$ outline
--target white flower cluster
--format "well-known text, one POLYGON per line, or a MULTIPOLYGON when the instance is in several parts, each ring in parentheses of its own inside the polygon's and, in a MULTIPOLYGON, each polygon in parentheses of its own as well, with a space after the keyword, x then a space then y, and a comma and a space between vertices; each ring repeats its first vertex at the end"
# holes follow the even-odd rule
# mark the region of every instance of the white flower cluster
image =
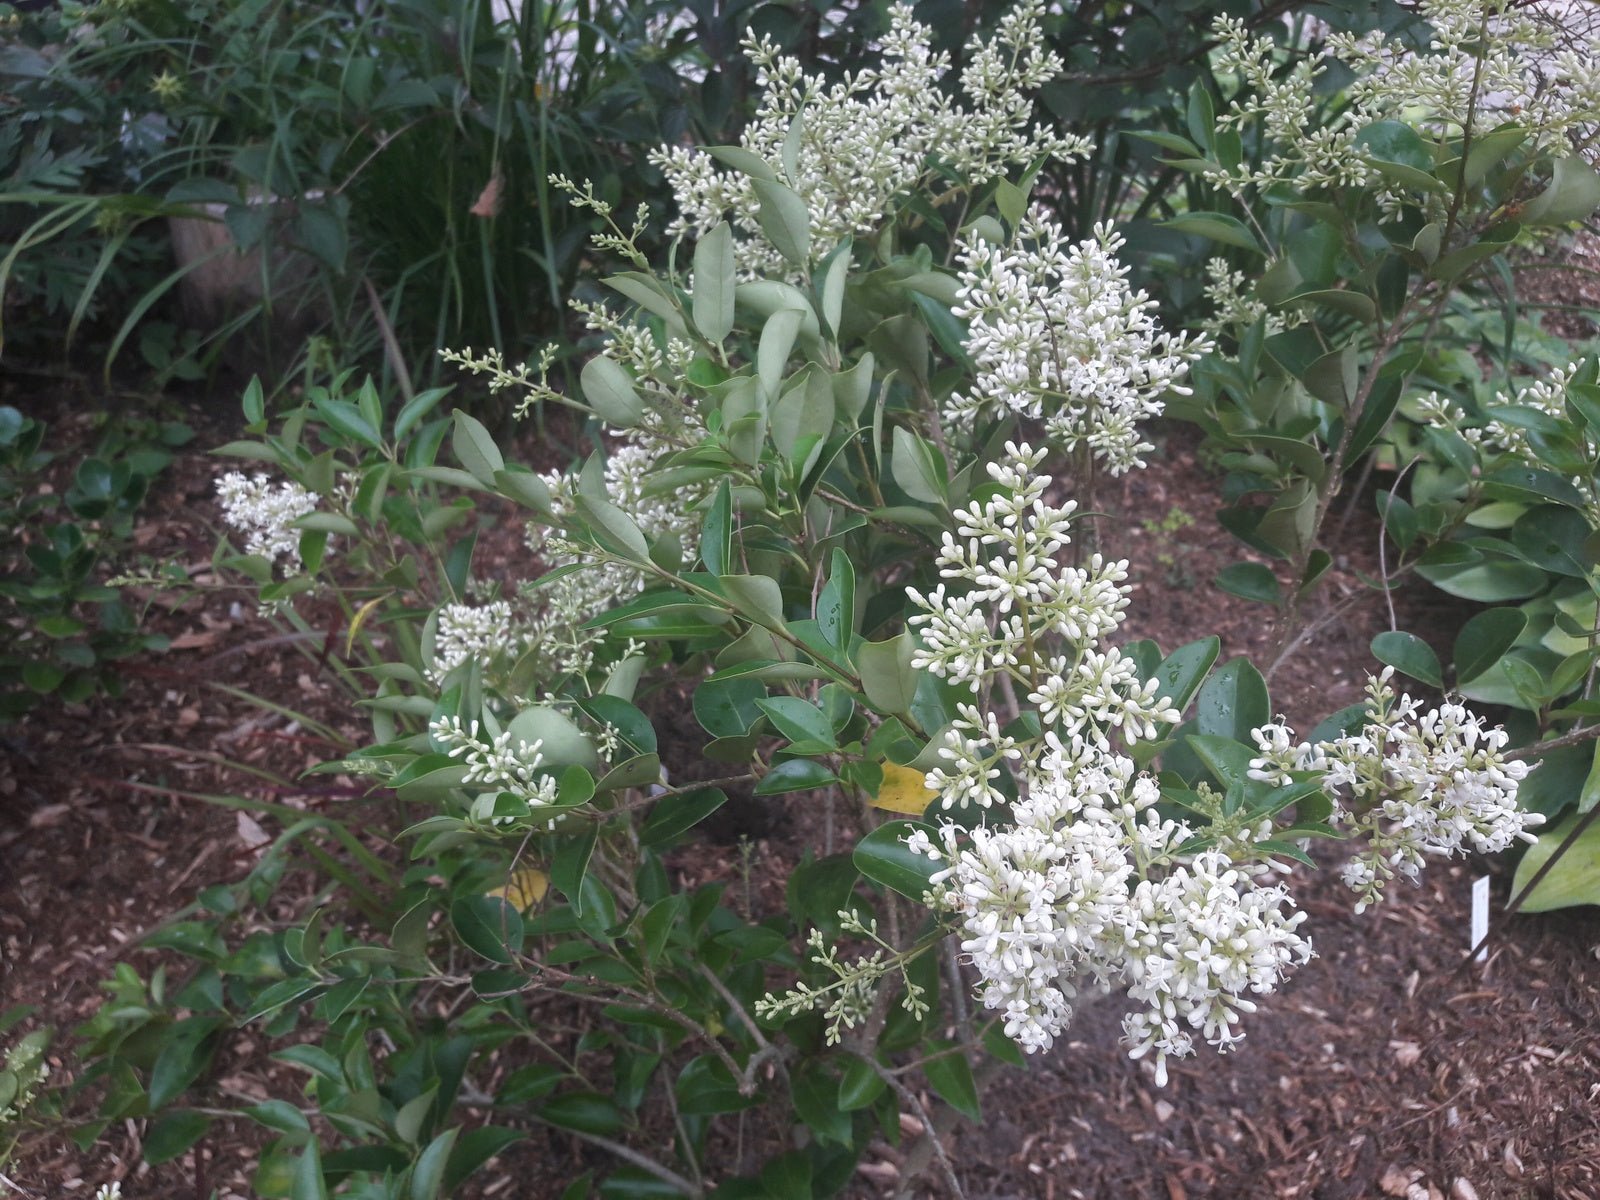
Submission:
POLYGON ((1420 0, 1416 9, 1432 30, 1428 53, 1418 53, 1401 41, 1377 30, 1363 35, 1337 34, 1329 38, 1330 52, 1357 74, 1348 91, 1353 102, 1372 119, 1416 111, 1446 136, 1455 136, 1470 125, 1484 131, 1508 120, 1525 129, 1533 146, 1563 154, 1587 150, 1600 114, 1600 69, 1591 40, 1595 25, 1582 8, 1562 0, 1420 0))
POLYGON ((1115 475, 1144 464, 1139 456, 1152 448, 1140 438, 1139 422, 1161 414, 1165 394, 1189 394, 1181 384, 1190 364, 1210 348, 1205 338, 1161 333, 1154 318, 1155 302, 1127 285, 1127 269, 1115 257, 1124 240, 1105 225, 1097 226, 1094 238, 1068 245, 1061 226, 1039 205, 1024 215, 1010 243, 998 244, 973 236, 959 244, 960 288, 954 314, 970 322, 965 345, 977 368, 972 389, 952 395, 945 404, 944 417, 959 428, 970 429, 980 420, 1010 414, 1044 423, 1049 439, 1069 452, 1085 447, 1115 475))
MULTIPOLYGON (((574 568, 539 586, 532 594, 536 604, 529 637, 557 674, 579 674, 587 672, 605 635, 604 629, 583 629, 589 619, 628 600, 639 592, 642 581, 639 571, 622 563, 594 563, 592 553, 551 532, 543 522, 529 522, 527 545, 544 559, 548 569, 574 568)), ((636 429, 634 439, 612 447, 605 460, 603 477, 607 500, 629 516, 649 541, 664 538, 680 543, 687 561, 698 553, 701 518, 699 506, 707 491, 704 484, 661 489, 656 469, 657 462, 675 447, 636 429)), ((553 512, 559 521, 577 515, 578 477, 569 474, 547 473, 542 477, 551 494, 553 512)))
POLYGON ((1365 186, 1377 178, 1354 143, 1362 128, 1385 119, 1419 121, 1444 137, 1458 137, 1468 130, 1480 134, 1510 120, 1525 131, 1529 148, 1563 154, 1588 152, 1600 115, 1600 61, 1595 57, 1590 30, 1562 0, 1420 0, 1415 8, 1432 32, 1425 51, 1378 31, 1361 35, 1333 34, 1322 60, 1301 56, 1287 72, 1281 70, 1272 41, 1250 37, 1241 19, 1224 17, 1217 20, 1218 70, 1236 75, 1248 91, 1217 119, 1222 129, 1258 122, 1272 147, 1259 163, 1215 172, 1218 180, 1235 187, 1295 178, 1310 184, 1365 186), (1330 60, 1355 73, 1347 89, 1350 104, 1329 122, 1315 82, 1330 60))
POLYGON ((1053 506, 1044 497, 1051 480, 1038 472, 1043 453, 1009 444, 1006 459, 989 467, 999 494, 959 512, 938 559, 944 578, 965 583, 963 594, 908 592, 922 612, 911 619, 925 642, 912 663, 985 695, 997 684, 1025 694, 1039 716, 1039 737, 1007 734, 994 714, 964 703, 940 750, 944 763, 925 776, 945 806, 996 803, 1009 774, 1020 791, 1009 824, 980 826, 968 832, 947 823, 937 843, 922 831, 909 838, 912 849, 948 864, 934 876, 933 903, 957 914, 986 1007, 1005 1010, 1005 1032, 1030 1051, 1048 1048, 1070 1020, 1078 980, 1123 989, 1139 1007, 1125 1017, 1124 1032, 1134 1057, 1154 1053, 1158 1081, 1165 1082, 1167 1057, 1190 1054, 1197 1035, 1225 1050, 1241 1037, 1235 1026, 1255 1005, 1247 996, 1273 991, 1290 966, 1310 955, 1283 888, 1257 886, 1253 842, 1271 831, 1234 822, 1229 841, 1185 858, 1181 848, 1197 834, 1188 824, 1158 817, 1158 786, 1112 748, 1112 730, 1129 743, 1154 738, 1179 715, 1118 651, 1097 644, 1117 627, 1127 600, 1126 565, 1092 557, 1086 569, 1061 564, 1075 505, 1053 506))
MULTIPOLYGON (((809 221, 811 262, 821 261, 846 238, 874 233, 901 197, 928 182, 933 161, 970 186, 980 186, 1014 166, 1025 167, 1043 157, 1080 155, 1088 148, 1082 139, 1057 135, 1032 122, 1033 104, 1025 95, 1057 77, 1063 66, 1039 33, 1043 0, 1023 0, 1002 19, 992 41, 972 40, 960 83, 968 104, 963 106, 941 89, 950 61, 931 49, 932 29, 916 21, 909 3, 890 9, 890 31, 883 44, 883 65, 831 83, 822 74, 807 75, 799 59, 781 55, 770 39, 748 39, 744 46, 764 94, 755 115, 741 135, 741 150, 761 161, 755 173, 782 180, 804 201, 809 221)), ((679 212, 670 232, 699 236, 726 218, 738 230, 737 260, 744 271, 783 278, 794 270, 760 228, 760 202, 751 172, 723 169, 711 152, 697 147, 665 147, 651 156, 673 187, 679 212)))
POLYGON ((1204 295, 1213 308, 1212 316, 1200 323, 1202 329, 1214 337, 1228 332, 1237 336, 1262 319, 1267 335, 1278 333, 1303 323, 1307 318, 1303 310, 1284 313, 1271 312, 1265 302, 1251 294, 1245 272, 1230 269, 1227 259, 1214 257, 1207 261, 1206 270, 1208 281, 1203 290, 1204 295))
MULTIPOLYGON (((1548 470, 1548 461, 1528 439, 1528 430, 1520 425, 1495 419, 1474 425, 1461 407, 1435 392, 1418 400, 1419 416, 1430 426, 1455 432, 1472 445, 1490 452, 1507 454, 1530 466, 1548 470)), ((1582 365, 1581 361, 1553 370, 1545 377, 1519 388, 1513 393, 1499 393, 1489 403, 1489 407, 1528 410, 1562 421, 1568 418, 1566 394, 1582 365)), ((1571 476, 1569 480, 1584 498, 1591 524, 1600 524, 1600 485, 1592 474, 1571 476)), ((1591 461, 1600 459, 1600 435, 1586 425, 1585 448, 1591 461)))
POLYGON ((433 662, 428 676, 436 685, 451 671, 468 660, 489 663, 509 653, 514 653, 527 643, 527 633, 517 627, 511 604, 503 599, 480 605, 457 603, 445 605, 438 610, 433 649, 433 662))
POLYGON ((512 743, 510 730, 495 732, 481 729, 477 719, 465 726, 459 717, 441 717, 430 724, 429 733, 452 757, 462 759, 468 768, 462 783, 492 789, 477 797, 470 817, 488 826, 507 826, 517 822, 518 814, 497 813, 495 804, 498 794, 507 793, 531 808, 545 807, 557 802, 559 783, 543 768, 542 741, 512 743))
POLYGON ((1291 772, 1315 772, 1324 775, 1324 790, 1335 805, 1335 816, 1366 841, 1366 846, 1344 869, 1344 881, 1358 894, 1357 912, 1380 900, 1386 881, 1398 874, 1416 882, 1427 856, 1501 852, 1518 840, 1535 841, 1528 829, 1543 822, 1543 816, 1517 808, 1518 787, 1530 768, 1525 762, 1506 759, 1501 753, 1509 738, 1503 729, 1486 727, 1481 717, 1459 704, 1447 702, 1425 712, 1417 699, 1394 693, 1391 667, 1368 683, 1369 715, 1361 731, 1317 744, 1295 744, 1293 731, 1280 722, 1252 732, 1262 756, 1251 762, 1251 777, 1275 783, 1289 782, 1291 772))
POLYGON ((1157 1083, 1166 1083, 1166 1059, 1191 1054, 1196 1036, 1225 1051, 1242 1038, 1237 1021, 1256 1007, 1247 995, 1272 993, 1292 966, 1309 958, 1311 945, 1295 932, 1305 915, 1286 911, 1293 905, 1283 887, 1261 887, 1216 847, 1184 859, 1180 849, 1196 832, 1184 823, 1161 819, 1153 809, 1160 791, 1126 759, 1079 739, 1065 745, 1051 733, 1048 753, 1025 774, 1025 796, 1015 804, 1012 825, 975 828, 969 835, 947 826, 938 846, 920 832, 911 838, 913 848, 949 864, 934 875, 934 902, 960 917, 963 948, 980 974, 979 994, 987 1007, 1005 1011, 1005 1032, 1030 1052, 1048 1049, 1070 1020, 1079 982, 1123 990, 1139 1007, 1124 1016, 1124 1036, 1135 1058, 1154 1052, 1157 1083))
POLYGON ((94 1196, 94 1200, 124 1200, 120 1181, 115 1181, 99 1187, 94 1196))
MULTIPOLYGON (((955 594, 942 582, 926 595, 908 588, 908 595, 922 611, 909 620, 923 639, 912 664, 982 694, 998 682, 1024 694, 1037 707, 1045 728, 1057 728, 1106 749, 1113 728, 1130 741, 1156 738, 1160 727, 1179 719, 1168 700, 1156 694, 1157 683, 1140 679, 1133 663, 1114 648, 1100 650, 1098 642, 1117 628, 1127 603, 1127 564, 1091 556, 1086 568, 1061 564, 1076 503, 1054 506, 1044 498, 1052 478, 1037 471, 1046 451, 1007 443, 1005 459, 987 468, 1001 490, 994 497, 956 512, 957 533, 946 533, 937 561, 942 578, 962 587, 955 594)), ((927 775, 927 786, 940 793, 944 807, 974 803, 986 807, 1003 796, 997 786, 1006 762, 1024 761, 1041 753, 1041 741, 1021 742, 1003 733, 995 716, 963 703, 940 751, 944 764, 927 775)))
POLYGON ((261 556, 274 562, 282 558, 286 575, 294 573, 301 565, 299 546, 301 531, 293 527, 293 522, 317 508, 317 497, 295 482, 286 480, 275 483, 263 472, 249 478, 237 471, 227 473, 218 480, 216 487, 225 523, 245 537, 245 553, 261 556))

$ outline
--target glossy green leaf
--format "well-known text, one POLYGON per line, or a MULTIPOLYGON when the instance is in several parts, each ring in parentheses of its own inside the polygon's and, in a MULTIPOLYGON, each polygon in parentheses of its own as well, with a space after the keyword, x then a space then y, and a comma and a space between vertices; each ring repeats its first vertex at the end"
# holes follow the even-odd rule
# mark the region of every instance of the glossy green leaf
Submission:
POLYGON ((1169 699, 1180 712, 1185 708, 1215 663, 1220 651, 1220 638, 1210 636, 1185 645, 1172 652, 1155 670, 1154 677, 1158 684, 1157 695, 1169 699))
MULTIPOLYGON (((1527 914, 1583 905, 1600 904, 1600 821, 1592 821, 1526 897, 1518 910, 1527 914)), ((1550 862, 1556 851, 1579 823, 1588 818, 1576 813, 1560 823, 1541 831, 1538 842, 1527 851, 1518 866, 1512 885, 1512 895, 1520 894, 1540 869, 1550 862)))
POLYGON ((870 1062, 854 1055, 846 1055, 845 1065, 839 1084, 837 1102, 840 1109, 847 1113, 871 1106, 885 1090, 887 1085, 870 1062))
POLYGON ((1260 563, 1242 562, 1225 567, 1216 577, 1216 585, 1226 592, 1246 599, 1274 605, 1280 601, 1281 597, 1278 581, 1270 569, 1260 563))
POLYGON ((1453 654, 1457 684, 1464 683, 1477 677, 1496 663, 1511 647, 1521 635, 1527 623, 1527 615, 1520 608, 1496 608, 1477 614, 1464 625, 1455 640, 1453 654))
POLYGON ((1376 635, 1371 644, 1372 653, 1380 661, 1393 667, 1401 673, 1435 688, 1442 688, 1443 682, 1441 668, 1436 654, 1430 646, 1420 638, 1407 632, 1387 631, 1376 635))
POLYGON ((728 798, 718 787, 705 787, 697 792, 683 792, 677 795, 667 795, 656 802, 638 835, 638 842, 651 850, 660 850, 684 835, 728 802, 728 798))
POLYGON ((942 844, 936 829, 919 821, 897 820, 888 822, 870 832, 858 842, 852 856, 856 868, 869 879, 921 903, 930 886, 929 879, 941 866, 936 860, 912 851, 904 839, 917 829, 926 833, 935 845, 942 844))
POLYGON ((823 765, 809 759, 792 759, 777 764, 758 782, 754 790, 754 795, 765 796, 818 789, 838 782, 837 777, 823 765))
POLYGON ((469 895, 458 898, 451 904, 450 913, 452 926, 465 945, 486 959, 507 965, 513 961, 513 953, 520 950, 523 936, 523 917, 515 906, 499 898, 469 895))
POLYGON ((1231 738, 1245 744, 1251 744, 1250 732, 1271 720, 1271 709, 1266 685, 1258 670, 1247 659, 1237 658, 1230 661, 1208 679, 1201 689, 1196 701, 1195 718, 1197 731, 1202 734, 1231 738))

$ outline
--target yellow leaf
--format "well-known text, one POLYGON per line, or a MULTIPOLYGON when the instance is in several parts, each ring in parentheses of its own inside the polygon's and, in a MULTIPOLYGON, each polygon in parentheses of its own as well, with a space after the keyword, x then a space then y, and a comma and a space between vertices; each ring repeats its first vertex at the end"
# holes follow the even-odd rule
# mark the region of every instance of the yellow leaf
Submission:
POLYGON ((923 771, 886 761, 882 764, 883 780, 878 794, 871 802, 873 807, 911 816, 921 816, 937 793, 925 786, 923 771))
POLYGON ((384 593, 368 601, 356 612, 351 620, 347 636, 346 658, 352 654, 354 642, 364 624, 373 611, 388 597, 390 593, 384 593))
POLYGON ((536 868, 524 867, 513 872, 505 885, 491 890, 485 895, 504 899, 523 912, 529 912, 543 899, 548 889, 549 883, 547 875, 536 868))

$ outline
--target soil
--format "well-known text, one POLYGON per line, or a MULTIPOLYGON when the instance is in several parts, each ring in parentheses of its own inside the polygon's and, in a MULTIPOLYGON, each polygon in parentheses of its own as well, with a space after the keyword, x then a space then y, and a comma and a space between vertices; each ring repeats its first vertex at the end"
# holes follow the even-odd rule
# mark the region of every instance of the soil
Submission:
MULTIPOLYGON (((1116 1004, 1088 1005, 1058 1048, 1002 1075, 986 1094, 984 1122, 956 1127, 953 1155, 969 1198, 1351 1198, 1600 1197, 1600 917, 1594 909, 1510 919, 1496 934, 1486 962, 1463 970, 1471 880, 1488 872, 1500 903, 1508 890, 1504 863, 1442 865, 1361 918, 1332 870, 1308 874, 1295 884, 1318 955, 1252 1018, 1241 1050, 1174 1063, 1166 1089, 1119 1048, 1116 1004)), ((389 855, 387 809, 361 803, 356 789, 299 780, 301 770, 363 739, 363 722, 340 704, 324 670, 257 617, 247 598, 213 594, 151 611, 152 626, 175 638, 170 653, 134 664, 122 698, 50 709, 4 731, 0 797, 0 1008, 35 1006, 28 1023, 68 1030, 96 1009, 103 980, 122 957, 150 967, 138 938, 210 884, 237 879, 249 869, 264 835, 250 815, 200 798, 239 795, 355 818, 371 846, 389 855), (258 708, 217 686, 243 682, 325 724, 326 732, 258 708), (240 760, 281 782, 239 775, 224 760, 240 760)), ((1240 553, 1212 519, 1218 489, 1185 429, 1161 428, 1159 458, 1109 498, 1123 515, 1114 533, 1139 571, 1126 636, 1155 638, 1167 650, 1210 631, 1221 634, 1225 653, 1263 659, 1272 641, 1261 608, 1224 595, 1209 580, 1240 553), (1166 521, 1179 508, 1194 524, 1166 521)), ((122 1178, 127 1197, 247 1197, 258 1134, 241 1121, 221 1124, 195 1151, 154 1171, 139 1164, 140 1122, 112 1127, 89 1155, 52 1135, 31 1136, 3 1172, 28 1196, 90 1196, 97 1185, 122 1178)), ((1385 602, 1358 578, 1375 574, 1376 523, 1369 493, 1357 497, 1323 603, 1365 593, 1277 670, 1274 705, 1302 727, 1360 697, 1372 634, 1390 626, 1385 602)), ((683 879, 727 878, 770 892, 818 830, 790 805, 752 805, 673 864, 683 879)), ((206 570, 216 534, 210 497, 217 464, 197 448, 162 475, 141 521, 139 552, 206 570)), ((558 1180, 605 1161, 575 1139, 538 1130, 478 1174, 472 1196, 558 1196, 558 1180)), ((1401 593, 1398 620, 1444 649, 1465 615, 1426 594, 1401 593)), ((220 1085, 257 1095, 275 1081, 263 1045, 242 1037, 230 1050, 220 1085)), ((877 1198, 893 1188, 904 1145, 869 1152, 850 1195, 877 1198)), ((202 425, 196 448, 231 437, 224 420, 202 425)), ((73 1072, 62 1039, 51 1059, 57 1079, 73 1072)), ((511 560, 519 539, 504 536, 499 551, 511 560)), ((304 899, 291 883, 279 904, 304 899)))

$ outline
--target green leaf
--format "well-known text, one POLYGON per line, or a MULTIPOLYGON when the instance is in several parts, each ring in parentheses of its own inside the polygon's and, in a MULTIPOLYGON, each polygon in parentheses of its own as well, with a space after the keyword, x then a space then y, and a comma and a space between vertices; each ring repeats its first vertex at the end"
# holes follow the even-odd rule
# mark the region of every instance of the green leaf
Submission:
POLYGON ((842 653, 848 650, 854 633, 855 613, 855 573, 849 557, 842 549, 835 548, 831 555, 829 580, 818 595, 816 607, 816 620, 827 641, 842 653))
MULTIPOLYGON (((1520 912, 1535 913, 1581 905, 1600 904, 1600 821, 1593 821, 1576 839, 1522 903, 1520 912)), ((1548 863, 1565 839, 1585 816, 1576 813, 1562 822, 1542 832, 1536 844, 1528 849, 1518 866, 1512 885, 1512 895, 1520 894, 1537 872, 1548 863)))
POLYGON ((885 1091, 887 1085, 870 1062, 855 1055, 844 1055, 846 1063, 839 1085, 837 1102, 840 1109, 846 1112, 854 1111, 868 1107, 885 1091))
POLYGON ((1569 157, 1556 161, 1551 181, 1547 188, 1524 207, 1522 217, 1526 223, 1540 225, 1558 225, 1587 219, 1600 205, 1600 176, 1583 158, 1569 157))
POLYGON ((766 695, 766 689, 759 680, 748 678, 726 678, 704 681, 695 690, 692 703, 695 716, 707 733, 720 738, 744 735, 761 715, 756 702, 766 695))
POLYGON ((591 1092, 573 1092, 557 1096, 546 1102, 538 1111, 542 1118, 558 1126, 600 1136, 615 1134, 623 1128, 624 1123, 622 1115, 615 1105, 604 1096, 591 1092))
POLYGON ((956 1110, 975 1121, 981 1121, 981 1111, 974 1078, 964 1052, 954 1049, 954 1043, 945 1041, 933 1041, 929 1043, 929 1051, 934 1054, 941 1050, 953 1051, 930 1059, 924 1065, 923 1069, 933 1090, 956 1110))
POLYGON ((783 257, 802 269, 809 267, 810 247, 809 217, 804 201, 791 189, 775 180, 754 178, 752 182, 759 202, 757 221, 764 234, 783 257))
POLYGON ((1519 608, 1495 608, 1478 614, 1463 626, 1454 643, 1453 657, 1458 685, 1476 678, 1495 664, 1515 643, 1527 625, 1527 614, 1519 608))
POLYGON ((1300 293, 1290 298, 1287 303, 1298 305, 1317 305, 1339 314, 1350 316, 1365 324, 1370 324, 1376 320, 1377 308, 1368 296, 1350 289, 1323 289, 1300 293))
POLYGON ((1195 721, 1198 733, 1230 738, 1247 745, 1251 743, 1250 732, 1271 720, 1270 702, 1265 682, 1257 669, 1247 659, 1237 658, 1230 661, 1207 681, 1200 691, 1196 703, 1195 721))
POLYGON ((494 488, 495 473, 505 468, 504 459, 488 430, 475 418, 459 408, 453 412, 452 450, 464 469, 485 487, 494 488))
POLYGON ((894 482, 911 497, 928 504, 942 505, 944 501, 944 474, 936 467, 933 449, 924 439, 902 426, 895 426, 893 434, 894 450, 891 465, 894 482))
POLYGON ((1276 605, 1280 600, 1280 591, 1278 581, 1270 569, 1259 563, 1245 562, 1230 565, 1218 573, 1215 581, 1218 587, 1231 594, 1250 600, 1276 605))
POLYGON ((1186 740, 1189 746, 1220 783, 1227 787, 1244 782, 1248 777, 1249 763, 1257 754, 1253 748, 1231 738, 1200 734, 1190 734, 1186 740))
POLYGON ((805 315, 793 308, 781 308, 772 314, 763 325, 757 352, 757 373, 763 393, 770 403, 779 396, 790 355, 805 315))
POLYGON ((1486 494, 1501 498, 1522 501, 1532 498, 1547 500, 1581 510, 1585 503, 1582 493, 1568 480, 1552 472, 1530 467, 1508 467, 1483 476, 1486 494))
POLYGON ((698 791, 662 797, 650 811, 650 816, 638 834, 638 842, 648 850, 660 850, 684 835, 728 802, 728 798, 718 787, 707 787, 698 791))
POLYGON ((871 831, 857 843, 851 859, 862 875, 919 903, 930 888, 929 879, 940 867, 939 861, 912 851, 906 844, 905 837, 917 830, 924 831, 935 845, 942 845, 936 828, 918 821, 898 820, 888 822, 871 831))
POLYGON ((551 514, 551 497, 548 484, 537 474, 517 464, 495 472, 493 479, 496 490, 503 496, 548 518, 551 514))
POLYGON ((610 725, 617 733, 624 744, 638 754, 653 754, 658 748, 657 736, 649 718, 630 702, 614 695, 600 694, 580 702, 582 710, 596 720, 610 725))
POLYGON ((188 1150, 205 1135, 211 1125, 211 1118, 201 1113, 190 1110, 173 1110, 154 1121, 145 1135, 143 1145, 143 1160, 153 1167, 176 1158, 188 1150))
POLYGON ((1413 634, 1397 631, 1386 631, 1374 637, 1371 644, 1372 653, 1380 661, 1393 667, 1401 673, 1435 688, 1443 688, 1442 671, 1436 654, 1428 644, 1413 634))
POLYGON ((817 368, 809 368, 803 383, 789 388, 771 408, 769 426, 773 444, 783 458, 793 466, 797 478, 805 475, 835 423, 835 402, 827 374, 817 368))
POLYGON ((731 490, 725 478, 719 486, 703 523, 699 547, 703 563, 710 574, 719 576, 726 573, 732 561, 732 513, 731 490))
POLYGON ((438 1135, 418 1157, 413 1167, 409 1193, 410 1200, 434 1200, 441 1195, 448 1162, 460 1131, 456 1128, 451 1128, 438 1135))
POLYGON ((222 1023, 219 1017, 191 1017, 174 1024, 165 1034, 165 1043, 151 1070, 149 1089, 149 1105, 152 1110, 160 1109, 177 1097, 196 1079, 209 1063, 211 1056, 210 1040, 222 1023))
POLYGON ((1148 141, 1164 150, 1189 158, 1199 158, 1203 156, 1203 150, 1188 139, 1176 134, 1158 130, 1129 130, 1126 135, 1148 141))
POLYGON ((724 220, 702 236, 694 251, 692 289, 692 318, 697 329, 711 343, 720 345, 732 330, 735 314, 735 297, 736 277, 733 236, 729 225, 724 220))
POLYGON ((1220 652, 1220 639, 1214 635, 1188 644, 1177 649, 1156 668, 1153 676, 1158 684, 1157 695, 1169 699, 1181 713, 1214 664, 1220 652))
POLYGON ((554 773, 567 766, 578 765, 593 773, 599 768, 599 757, 592 741, 571 718, 557 708, 547 705, 535 705, 521 711, 507 726, 513 744, 539 742, 542 758, 541 769, 554 773))
POLYGON ((712 158, 733 170, 754 179, 777 180, 776 170, 765 160, 750 150, 737 146, 713 146, 707 148, 707 152, 712 158))
POLYGON ((910 663, 916 647, 908 631, 903 631, 895 637, 884 641, 862 643, 856 652, 857 665, 868 702, 880 712, 900 714, 908 712, 916 694, 919 676, 910 663))
POLYGON ((1419 565, 1416 571, 1419 575, 1448 594, 1483 603, 1499 603, 1509 600, 1527 598, 1545 590, 1551 580, 1546 572, 1530 564, 1503 559, 1471 561, 1464 564, 1419 565))
POLYGON ((451 923, 457 934, 468 947, 486 959, 503 964, 512 963, 514 952, 520 949, 523 937, 523 919, 516 907, 497 897, 470 895, 455 899, 450 908, 451 923))
POLYGON ((577 498, 578 511, 590 522, 592 531, 601 544, 637 563, 649 562, 649 546, 636 523, 620 509, 604 498, 580 492, 577 498))
POLYGON ((318 397, 312 405, 334 430, 374 449, 382 448, 381 434, 366 418, 355 405, 347 401, 318 397))
POLYGON ((291 1200, 330 1200, 323 1174, 317 1142, 311 1141, 306 1147, 294 1170, 291 1200))
MULTIPOLYGON (((494 1126, 481 1126, 465 1133, 457 1141, 450 1155, 444 1176, 442 1192, 446 1195, 453 1194, 474 1171, 514 1143, 527 1138, 528 1134, 520 1130, 494 1126)), ((499 1099, 504 1100, 503 1090, 499 1099)))
POLYGON ((804 1062, 791 1072, 791 1094, 796 1114, 820 1142, 848 1146, 851 1141, 853 1122, 852 1117, 838 1106, 839 1084, 821 1062, 813 1059, 804 1062))
POLYGON ((784 628, 782 593, 778 581, 766 575, 728 575, 719 577, 719 584, 736 611, 757 624, 770 629, 784 628))
POLYGON ((1586 580, 1594 568, 1594 556, 1587 544, 1593 532, 1587 517, 1574 509, 1562 506, 1542 505, 1525 512, 1512 527, 1511 540, 1524 559, 1550 572, 1586 580))
POLYGON ((1356 137, 1354 147, 1386 180, 1417 190, 1443 192, 1446 186, 1433 175, 1434 159, 1427 146, 1412 127, 1402 122, 1385 120, 1368 125, 1356 137))
POLYGON ((393 430, 396 441, 403 441, 415 426, 436 407, 448 393, 450 389, 441 387, 428 389, 416 395, 402 407, 395 420, 393 430))
POLYGON ((1576 810, 1580 815, 1590 812, 1600 801, 1600 741, 1596 741, 1591 766, 1579 795, 1576 810))
POLYGON ((784 696, 757 701, 758 705, 778 731, 793 743, 816 743, 831 749, 834 745, 833 729, 825 714, 815 706, 800 698, 784 696))
POLYGON ((1180 215, 1170 220, 1159 223, 1161 227, 1173 229, 1180 233, 1202 237, 1215 241, 1264 254, 1255 236, 1245 224, 1236 218, 1225 214, 1204 212, 1192 212, 1180 215))
POLYGON ((567 898, 575 916, 582 917, 585 907, 585 892, 584 885, 598 837, 598 827, 591 827, 586 833, 558 840, 553 853, 553 862, 550 875, 551 883, 567 898))
POLYGON ((599 355, 587 361, 581 373, 580 384, 585 400, 593 411, 609 426, 620 429, 630 428, 638 424, 645 412, 644 404, 638 394, 633 378, 621 364, 604 355, 599 355))
POLYGON ((791 759, 775 765, 759 782, 754 789, 754 795, 765 796, 821 788, 838 782, 837 777, 823 765, 809 759, 791 759))

